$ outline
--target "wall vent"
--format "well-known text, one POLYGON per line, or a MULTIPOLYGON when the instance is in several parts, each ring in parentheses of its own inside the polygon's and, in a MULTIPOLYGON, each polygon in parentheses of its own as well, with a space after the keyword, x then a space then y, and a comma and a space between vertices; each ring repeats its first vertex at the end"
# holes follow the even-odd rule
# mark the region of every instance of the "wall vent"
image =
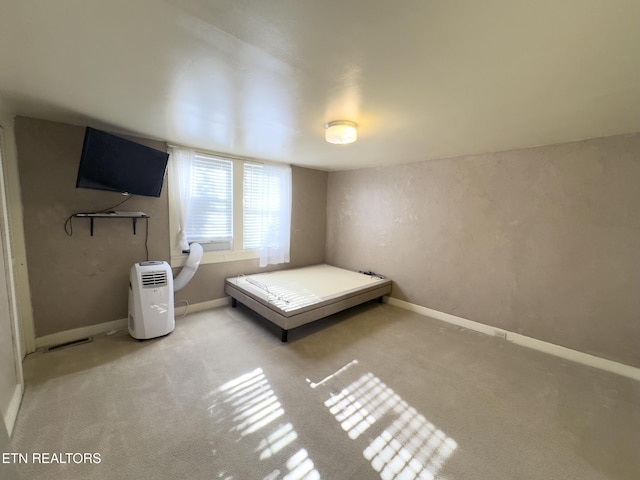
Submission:
POLYGON ((45 348, 44 352, 49 352, 57 350, 82 344, 89 343, 93 341, 93 336, 84 338, 55 345, 51 346, 45 348))

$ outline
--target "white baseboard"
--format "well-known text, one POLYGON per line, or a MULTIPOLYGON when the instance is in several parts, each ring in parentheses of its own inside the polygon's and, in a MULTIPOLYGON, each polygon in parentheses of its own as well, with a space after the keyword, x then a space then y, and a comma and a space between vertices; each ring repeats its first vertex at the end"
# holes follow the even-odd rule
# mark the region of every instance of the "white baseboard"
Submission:
POLYGON ((181 306, 174 309, 176 317, 179 317, 185 314, 185 310, 189 313, 193 313, 229 305, 231 301, 231 297, 225 297, 209 301, 199 303, 187 306, 181 306))
POLYGON ((127 327, 127 318, 117 320, 59 332, 41 337, 36 337, 35 342, 36 349, 37 348, 52 346, 74 341, 113 330, 119 330, 127 327))
MULTIPOLYGON (((78 340, 88 337, 105 333, 110 331, 126 329, 128 326, 127 318, 64 331, 36 338, 35 343, 36 348, 48 347, 78 340)), ((188 314, 228 305, 230 302, 230 297, 224 297, 219 299, 203 302, 187 306, 181 306, 173 309, 177 320, 188 310, 188 314)))
POLYGON ((470 320, 390 297, 384 297, 385 302, 391 305, 442 321, 493 336, 499 336, 507 341, 568 360, 604 370, 636 380, 640 380, 640 368, 634 367, 554 344, 523 335, 470 320))
POLYGON ((3 420, 8 434, 11 437, 22 399, 24 389, 23 384, 17 384, 3 420))

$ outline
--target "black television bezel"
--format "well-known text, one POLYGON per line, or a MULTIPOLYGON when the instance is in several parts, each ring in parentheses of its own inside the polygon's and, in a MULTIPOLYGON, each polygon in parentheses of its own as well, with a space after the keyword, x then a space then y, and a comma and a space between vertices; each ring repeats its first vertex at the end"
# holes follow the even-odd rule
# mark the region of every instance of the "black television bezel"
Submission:
MULTIPOLYGON (((107 132, 90 127, 86 127, 81 156, 76 179, 76 188, 81 188, 115 192, 123 194, 144 196, 157 198, 161 196, 163 186, 166 175, 169 154, 160 150, 144 145, 107 132), (97 136, 108 139, 110 145, 115 150, 120 149, 124 152, 141 154, 147 159, 156 159, 162 167, 162 174, 157 183, 157 188, 152 191, 149 188, 144 190, 136 188, 125 189, 120 185, 112 185, 108 183, 103 183, 90 177, 86 171, 88 164, 95 160, 93 152, 91 142, 97 136)), ((134 154, 133 162, 136 162, 134 154)), ((159 167, 156 171, 160 171, 159 167)))

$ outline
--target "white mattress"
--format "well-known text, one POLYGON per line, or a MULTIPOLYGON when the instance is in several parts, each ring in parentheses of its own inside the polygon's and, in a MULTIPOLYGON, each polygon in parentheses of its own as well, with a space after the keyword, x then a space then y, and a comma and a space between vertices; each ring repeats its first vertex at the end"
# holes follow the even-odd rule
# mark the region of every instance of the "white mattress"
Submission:
POLYGON ((364 288, 372 287, 389 282, 388 280, 327 265, 317 265, 298 269, 286 270, 228 278, 228 282, 260 299, 289 314, 303 308, 360 290, 364 288))

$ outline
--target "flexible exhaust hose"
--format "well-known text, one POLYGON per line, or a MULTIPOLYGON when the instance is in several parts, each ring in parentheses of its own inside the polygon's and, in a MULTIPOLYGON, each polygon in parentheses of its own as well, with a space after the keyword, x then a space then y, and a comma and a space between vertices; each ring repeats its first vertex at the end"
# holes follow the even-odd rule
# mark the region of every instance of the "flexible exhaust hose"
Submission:
POLYGON ((197 243, 192 243, 190 246, 190 252, 187 260, 182 269, 173 282, 174 292, 177 292, 186 286, 196 272, 199 266, 203 253, 203 247, 197 243))

